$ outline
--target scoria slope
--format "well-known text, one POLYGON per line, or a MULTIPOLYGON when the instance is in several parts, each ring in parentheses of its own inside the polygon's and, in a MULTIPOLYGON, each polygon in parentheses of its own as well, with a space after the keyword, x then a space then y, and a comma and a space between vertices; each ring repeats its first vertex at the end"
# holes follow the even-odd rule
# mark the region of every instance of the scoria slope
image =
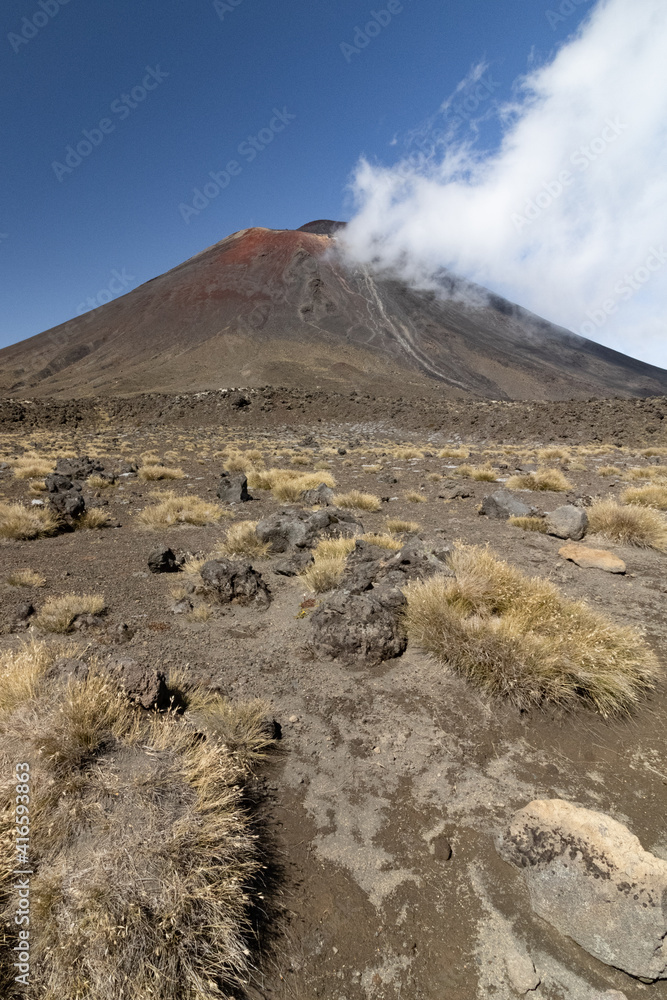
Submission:
POLYGON ((413 289, 398 278, 345 262, 334 235, 343 224, 320 219, 297 230, 248 229, 237 232, 128 294, 76 319, 0 351, 0 391, 6 396, 45 396, 72 397, 194 391, 223 387, 277 385, 298 389, 313 387, 332 389, 351 384, 386 396, 437 394, 444 398, 541 399, 667 395, 667 373, 572 334, 480 288, 446 275, 441 280, 442 292, 413 289))

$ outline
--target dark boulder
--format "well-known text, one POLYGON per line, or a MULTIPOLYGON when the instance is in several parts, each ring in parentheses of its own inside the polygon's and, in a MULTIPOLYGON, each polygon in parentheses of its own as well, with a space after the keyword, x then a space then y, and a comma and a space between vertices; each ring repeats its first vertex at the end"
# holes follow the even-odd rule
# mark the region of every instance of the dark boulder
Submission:
POLYGON ((86 479, 94 473, 104 471, 104 467, 98 460, 91 460, 87 455, 75 458, 61 458, 56 461, 56 472, 73 480, 82 481, 86 479))
POLYGON ((351 537, 364 531, 361 522, 353 515, 346 511, 331 507, 325 510, 313 511, 284 508, 259 521, 256 528, 257 535, 261 542, 270 544, 272 552, 285 552, 292 548, 306 548, 315 545, 319 539, 325 535, 351 537))
POLYGON ((242 473, 236 473, 222 472, 220 478, 217 491, 217 495, 220 500, 227 503, 236 503, 249 501, 253 499, 249 493, 247 487, 247 477, 242 473))
POLYGON ((312 646, 318 653, 348 665, 359 661, 370 666, 401 655, 406 650, 407 640, 400 618, 400 612, 407 602, 403 594, 396 588, 379 588, 371 592, 357 595, 342 593, 335 593, 314 611, 311 618, 312 646))
POLYGON ((200 574, 203 581, 214 594, 220 603, 229 603, 233 601, 242 604, 255 603, 266 607, 270 603, 271 597, 269 589, 262 577, 248 562, 223 557, 205 562, 200 574))
POLYGON ((183 559, 176 556, 172 549, 165 545, 160 545, 153 550, 149 555, 148 560, 148 567, 150 572, 155 574, 160 573, 165 573, 178 572, 182 565, 183 559))
POLYGON ((146 709, 156 709, 163 710, 169 706, 169 694, 164 673, 156 668, 140 663, 133 659, 126 657, 115 656, 110 658, 106 664, 106 670, 125 692, 131 700, 146 709))
POLYGON ((508 520, 511 516, 534 516, 537 512, 536 508, 528 505, 521 500, 513 493, 504 489, 499 489, 492 494, 484 497, 480 512, 492 518, 508 520))

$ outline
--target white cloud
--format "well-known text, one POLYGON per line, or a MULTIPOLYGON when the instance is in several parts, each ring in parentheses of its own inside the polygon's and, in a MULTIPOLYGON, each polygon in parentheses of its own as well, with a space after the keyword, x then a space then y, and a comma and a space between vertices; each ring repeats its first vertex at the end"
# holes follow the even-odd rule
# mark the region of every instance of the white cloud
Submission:
POLYGON ((559 49, 552 61, 517 81, 515 101, 498 108, 491 99, 478 110, 497 115, 504 134, 499 148, 490 155, 477 149, 477 132, 450 115, 464 93, 472 94, 488 69, 483 63, 473 68, 468 79, 441 106, 448 126, 437 128, 435 118, 413 130, 421 150, 388 168, 361 160, 351 181, 358 208, 344 235, 345 247, 356 259, 401 269, 407 279, 417 283, 442 266, 480 283, 552 321, 630 355, 667 367, 667 79, 664 68, 667 49, 667 3, 663 0, 600 0, 576 35, 559 49))

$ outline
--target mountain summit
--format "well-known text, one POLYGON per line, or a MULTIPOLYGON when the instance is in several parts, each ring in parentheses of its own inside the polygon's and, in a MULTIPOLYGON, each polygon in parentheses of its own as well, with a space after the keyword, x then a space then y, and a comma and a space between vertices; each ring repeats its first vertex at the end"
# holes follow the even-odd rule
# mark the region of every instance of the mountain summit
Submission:
POLYGON ((183 392, 225 387, 275 385, 296 388, 338 389, 344 384, 392 396, 438 392, 443 398, 557 399, 667 394, 667 372, 591 342, 556 326, 482 288, 444 274, 432 290, 417 290, 394 276, 349 263, 340 251, 335 234, 346 224, 320 219, 295 230, 246 229, 231 235, 164 274, 85 315, 0 351, 0 390, 4 395, 76 397, 131 394, 150 391, 183 392))

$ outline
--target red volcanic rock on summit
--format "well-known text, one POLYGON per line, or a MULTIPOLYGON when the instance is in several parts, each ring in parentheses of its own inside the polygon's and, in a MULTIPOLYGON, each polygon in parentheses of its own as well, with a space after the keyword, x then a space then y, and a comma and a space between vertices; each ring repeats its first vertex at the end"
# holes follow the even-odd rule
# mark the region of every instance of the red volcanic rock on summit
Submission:
POLYGON ((342 383, 392 396, 437 391, 437 395, 497 399, 548 399, 667 394, 667 373, 576 336, 484 290, 446 274, 441 277, 442 293, 413 289, 397 278, 352 264, 341 254, 336 235, 344 224, 319 219, 296 230, 249 229, 237 232, 129 293, 81 317, 0 351, 0 390, 4 395, 69 397, 154 391, 177 392, 236 386, 268 385, 338 389, 342 383))

